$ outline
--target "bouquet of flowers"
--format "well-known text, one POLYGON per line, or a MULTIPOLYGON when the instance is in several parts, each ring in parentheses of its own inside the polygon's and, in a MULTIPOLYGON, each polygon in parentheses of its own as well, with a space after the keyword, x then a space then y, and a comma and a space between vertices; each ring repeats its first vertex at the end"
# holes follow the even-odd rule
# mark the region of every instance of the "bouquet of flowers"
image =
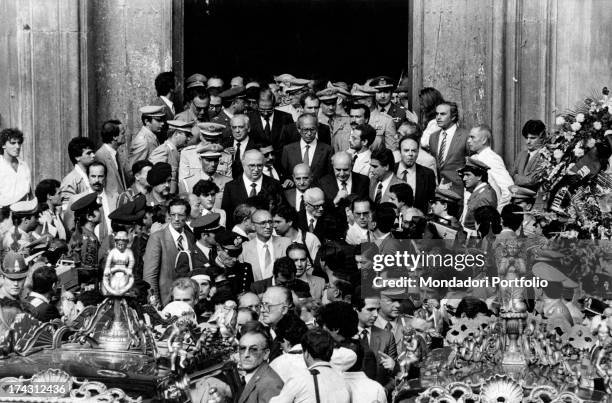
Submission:
POLYGON ((555 129, 548 135, 540 152, 539 178, 548 209, 553 214, 545 214, 547 221, 560 221, 564 223, 561 235, 567 237, 608 238, 612 235, 612 215, 608 195, 612 194, 612 177, 606 171, 612 148, 612 98, 607 87, 604 87, 601 96, 588 98, 574 110, 556 117, 555 129))

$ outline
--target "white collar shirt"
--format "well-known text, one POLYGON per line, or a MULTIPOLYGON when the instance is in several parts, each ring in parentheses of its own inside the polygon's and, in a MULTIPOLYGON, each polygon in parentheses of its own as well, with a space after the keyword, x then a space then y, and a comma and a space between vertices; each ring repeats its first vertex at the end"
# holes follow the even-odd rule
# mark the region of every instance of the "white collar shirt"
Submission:
POLYGON ((279 395, 270 399, 269 403, 317 403, 313 375, 308 371, 314 369, 318 370, 317 381, 319 388, 320 399, 318 403, 350 403, 350 395, 347 386, 341 373, 332 367, 330 363, 326 362, 318 362, 304 370, 297 371, 285 384, 279 395))
POLYGON ((280 178, 277 171, 275 170, 274 166, 270 165, 264 165, 263 171, 264 175, 265 175, 272 178, 276 180, 280 180, 280 178))
POLYGON ((365 151, 360 153, 356 153, 357 157, 354 162, 352 171, 363 175, 368 176, 370 169, 371 152, 369 149, 365 151))
POLYGON ((272 243, 272 236, 268 241, 264 242, 257 238, 256 239, 256 244, 258 259, 262 275, 262 279, 266 279, 273 276, 273 274, 274 250, 273 241, 272 243), (266 267, 265 262, 266 249, 265 245, 269 251, 271 259, 270 262, 272 263, 266 267))
POLYGON ((307 367, 303 357, 301 344, 296 344, 295 346, 291 347, 289 351, 284 353, 276 358, 270 363, 270 367, 280 376, 283 382, 287 382, 298 370, 306 370, 307 367))
MULTIPOLYGON (((272 129, 274 114, 273 112, 268 119, 269 124, 270 128, 270 130, 272 129)), ((266 124, 266 119, 262 116, 260 114, 260 119, 262 124, 262 128, 266 129, 265 128, 266 124)))
MULTIPOLYGON (((309 165, 312 165, 313 160, 317 143, 317 139, 315 139, 310 143, 307 145, 309 145, 308 152, 309 165)), ((306 147, 307 143, 302 139, 300 141, 300 153, 303 159, 304 154, 306 150, 306 147)))
MULTIPOLYGON (((0 154, 0 206, 8 206, 24 198, 31 191, 31 174, 28 165, 20 158, 16 159, 18 160, 17 170, 14 170, 11 164, 5 160, 4 156, 0 154)), ((87 178, 85 183, 88 183, 87 178)))
MULTIPOLYGON (((349 177, 347 181, 346 180, 346 185, 347 193, 350 194, 352 190, 352 175, 349 175, 349 177)), ((342 185, 341 181, 336 178, 336 180, 339 192, 341 189, 342 191, 342 185)))
POLYGON ((295 197, 295 207, 297 211, 301 211, 300 210, 302 206, 301 204, 304 197, 304 192, 302 192, 296 188, 295 197))
MULTIPOLYGON (((240 156, 242 157, 246 151, 246 148, 249 141, 249 136, 247 136, 241 140, 240 143, 240 156)), ((238 146, 238 140, 237 142, 234 138, 234 148, 237 148, 238 146)))
POLYGON ((312 221, 312 224, 313 228, 316 227, 317 222, 318 220, 307 211, 306 212, 306 223, 308 228, 311 224, 312 221))
POLYGON ((397 177, 403 180, 405 170, 407 171, 406 178, 406 183, 410 186, 413 191, 413 196, 416 191, 416 163, 411 167, 406 167, 403 162, 400 162, 398 169, 397 177))
POLYGON ((252 183, 256 183, 255 189, 257 195, 261 192, 263 179, 263 175, 256 181, 254 182, 250 180, 247 176, 243 174, 243 179, 247 195, 248 196, 250 197, 252 187, 252 183))
POLYGON ((188 245, 184 231, 180 233, 173 228, 172 225, 169 225, 168 228, 178 250, 178 242, 179 236, 182 236, 181 243, 182 246, 184 251, 188 251, 189 250, 188 245))
POLYGON ((343 372, 343 376, 350 393, 351 403, 362 403, 383 402, 387 402, 387 396, 384 387, 379 383, 367 377, 367 376, 362 370, 357 372, 343 372))

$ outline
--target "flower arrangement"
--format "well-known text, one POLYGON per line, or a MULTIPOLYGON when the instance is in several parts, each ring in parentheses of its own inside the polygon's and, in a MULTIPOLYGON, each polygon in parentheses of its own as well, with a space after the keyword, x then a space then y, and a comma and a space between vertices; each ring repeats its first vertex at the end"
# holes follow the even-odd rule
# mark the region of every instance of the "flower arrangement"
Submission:
POLYGON ((601 96, 587 98, 574 111, 570 111, 556 118, 554 130, 546 137, 545 146, 540 149, 540 164, 538 168, 538 176, 549 213, 543 213, 542 217, 548 222, 556 221, 562 223, 557 233, 560 237, 573 238, 608 239, 612 238, 612 209, 608 199, 612 189, 612 177, 606 171, 612 148, 612 100, 609 89, 604 87, 601 96))

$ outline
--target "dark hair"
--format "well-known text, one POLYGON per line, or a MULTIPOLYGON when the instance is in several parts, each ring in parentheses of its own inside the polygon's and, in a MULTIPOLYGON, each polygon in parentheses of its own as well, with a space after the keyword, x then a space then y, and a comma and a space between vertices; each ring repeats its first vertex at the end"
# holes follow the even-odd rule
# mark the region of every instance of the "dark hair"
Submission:
POLYGON ((376 223, 376 228, 383 233, 389 233, 393 229, 396 217, 395 209, 387 207, 378 207, 374 213, 373 219, 376 223))
POLYGON ((508 204, 503 207, 501 213, 501 220, 503 225, 513 230, 513 231, 517 231, 521 226, 523 222, 524 218, 522 214, 523 208, 515 204, 508 204))
POLYGON ((367 197, 358 197, 354 199, 353 199, 350 205, 351 212, 352 211, 354 211, 356 202, 357 203, 365 203, 365 202, 369 203, 370 210, 373 210, 374 205, 372 201, 367 197))
POLYGON ((24 139, 24 135, 19 129, 15 128, 5 128, 0 133, 0 155, 3 154, 4 150, 2 147, 8 142, 14 139, 18 140, 19 144, 23 144, 24 139))
POLYGON ((210 96, 208 92, 205 88, 206 87, 194 87, 186 89, 185 94, 185 101, 188 102, 192 102, 196 97, 201 99, 205 99, 210 97, 210 96))
POLYGON ((270 101, 272 102, 272 106, 274 107, 276 103, 274 94, 271 89, 267 88, 263 88, 260 92, 258 100, 258 103, 262 101, 270 101))
POLYGON ((300 96, 299 103, 302 107, 303 109, 305 106, 306 100, 309 99, 318 101, 320 104, 320 101, 316 94, 312 92, 309 92, 305 93, 300 96))
POLYGON ((459 117, 458 107, 457 103, 449 101, 443 101, 437 106, 442 105, 448 105, 450 108, 450 115, 451 119, 454 123, 458 123, 459 117))
POLYGON ((174 72, 170 71, 171 72, 163 72, 158 75, 155 79, 155 88, 158 96, 164 96, 168 93, 175 88, 175 76, 174 72))
POLYGON ((361 134, 360 133, 360 137, 361 141, 367 141, 367 146, 370 147, 374 141, 376 137, 376 131, 373 127, 366 123, 367 124, 362 124, 358 125, 353 129, 355 130, 359 130, 361 134))
POLYGON ((77 164, 76 158, 81 157, 85 149, 89 149, 93 151, 94 147, 92 143, 89 139, 82 137, 77 137, 72 139, 71 139, 68 145, 68 152, 70 160, 73 164, 77 164))
POLYGON ((286 256, 283 256, 274 261, 273 268, 273 276, 276 277, 279 275, 289 278, 295 276, 296 272, 296 267, 292 259, 286 256))
POLYGON ((358 315, 350 303, 342 301, 334 301, 322 307, 318 314, 317 322, 327 327, 330 331, 337 330, 339 335, 347 339, 351 338, 358 332, 358 315))
POLYGON ((395 194, 398 200, 399 201, 404 203, 409 206, 413 206, 414 202, 414 196, 412 188, 406 183, 397 183, 389 186, 389 191, 395 194))
POLYGON ((104 175, 107 176, 107 168, 105 164, 99 161, 93 161, 92 164, 87 167, 87 175, 89 176, 90 171, 92 167, 98 166, 102 166, 104 169, 104 175))
POLYGON ((358 372, 362 371, 363 362, 365 353, 365 350, 362 344, 357 340, 351 339, 353 340, 346 340, 342 346, 353 351, 356 355, 357 359, 354 365, 345 372, 358 372))
POLYGON ((546 131, 546 127, 544 123, 540 120, 530 120, 525 123, 522 129, 522 136, 526 139, 528 134, 534 134, 538 136, 542 136, 546 131))
POLYGON ((111 143, 114 137, 117 137, 120 133, 120 129, 121 121, 114 119, 112 120, 108 120, 103 123, 101 131, 101 139, 103 143, 111 143))
POLYGON ((393 171, 395 164, 395 159, 393 153, 390 149, 386 148, 382 148, 376 150, 372 152, 370 159, 378 160, 381 166, 387 166, 388 170, 393 171))
POLYGON ((495 207, 489 205, 478 207, 474 212, 474 218, 479 227, 478 231, 483 237, 487 235, 491 232, 494 234, 498 234, 502 231, 501 223, 501 219, 500 215, 495 207))
POLYGON ((349 105, 347 109, 350 115, 350 110, 356 109, 360 109, 364 111, 364 117, 366 121, 369 121, 370 117, 371 114, 369 109, 365 104, 353 102, 354 103, 349 104, 349 105))
POLYGON ((447 212, 449 215, 458 219, 460 218, 459 203, 446 200, 437 200, 441 203, 445 204, 447 208, 447 212))
POLYGON ((307 247, 304 244, 296 242, 293 242, 287 247, 286 252, 286 256, 288 256, 290 252, 296 250, 300 250, 306 253, 306 256, 310 255, 309 254, 307 247))
POLYGON ((187 217, 189 216, 191 211, 191 207, 188 201, 182 199, 177 197, 171 200, 168 206, 168 214, 170 211, 172 206, 184 206, 186 209, 185 213, 187 217))
POLYGON ((263 324, 257 321, 248 321, 242 326, 241 331, 241 337, 242 337, 248 334, 259 335, 263 337, 265 341, 265 348, 270 348, 272 338, 271 337, 269 332, 263 324))
POLYGON ((314 359, 330 362, 333 353, 334 341, 330 334, 322 329, 311 329, 306 332, 301 339, 301 343, 303 350, 308 352, 314 359))
POLYGON ((293 208, 284 204, 281 204, 272 211, 272 216, 277 215, 284 219, 288 222, 292 222, 292 227, 297 229, 298 219, 298 215, 297 211, 293 208))
POLYGON ((425 117, 425 121, 423 123, 425 126, 431 119, 435 118, 435 110, 438 105, 444 101, 442 94, 436 89, 432 87, 426 87, 421 89, 419 93, 419 97, 422 101, 423 107, 422 113, 425 117))
POLYGON ((54 267, 44 266, 34 271, 32 275, 32 291, 43 295, 53 290, 54 284, 58 282, 58 278, 54 267))
POLYGON ((402 143, 405 141, 410 140, 414 141, 417 145, 417 149, 420 148, 420 142, 418 137, 414 134, 410 134, 403 136, 399 141, 398 146, 401 151, 401 149, 402 143))
POLYGON ((194 185, 192 193, 197 196, 206 195, 214 191, 215 193, 219 193, 220 189, 219 188, 213 181, 205 180, 200 180, 194 185))
POLYGON ((147 214, 151 214, 153 223, 157 223, 164 224, 166 221, 166 210, 163 206, 159 205, 154 205, 156 206, 145 206, 145 215, 147 214))
POLYGON ((276 325, 275 330, 276 335, 277 339, 281 340, 285 339, 293 346, 300 343, 302 337, 308 330, 307 326, 297 315, 293 314, 285 314, 279 321, 276 325))
POLYGON ((249 219, 252 215, 252 211, 253 207, 251 205, 242 203, 235 207, 232 218, 233 218, 233 222, 238 224, 242 223, 245 219, 249 219))
POLYGON ((470 296, 466 296, 460 301, 455 312, 455 316, 459 318, 464 314, 465 314, 467 318, 473 319, 480 313, 490 316, 491 313, 488 308, 485 302, 475 297, 470 296))
POLYGON ((143 168, 148 167, 153 167, 153 164, 148 160, 140 160, 135 162, 132 166, 132 173, 134 176, 142 171, 143 168))
POLYGON ((37 184, 35 191, 35 195, 38 201, 39 205, 43 205, 46 204, 49 195, 53 195, 57 194, 57 192, 62 183, 54 179, 45 179, 37 184))

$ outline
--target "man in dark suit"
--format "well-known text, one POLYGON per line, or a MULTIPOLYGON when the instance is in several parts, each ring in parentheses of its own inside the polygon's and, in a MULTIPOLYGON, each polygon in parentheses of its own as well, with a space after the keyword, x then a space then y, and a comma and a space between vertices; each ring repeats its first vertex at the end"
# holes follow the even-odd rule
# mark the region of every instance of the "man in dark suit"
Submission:
POLYGON ((54 291, 54 288, 58 280, 57 275, 53 267, 44 266, 34 270, 32 277, 32 290, 28 296, 24 299, 24 309, 41 322, 47 322, 61 317, 56 307, 51 302, 51 297, 54 291))
POLYGON ((394 173, 393 170, 395 166, 395 159, 391 150, 384 148, 373 152, 370 158, 371 172, 371 179, 369 191, 369 198, 377 205, 381 203, 390 201, 390 189, 394 184, 403 183, 394 173))
MULTIPOLYGON (((240 204, 245 203, 248 198, 257 195, 265 197, 271 197, 277 195, 282 195, 281 187, 279 182, 267 176, 263 175, 264 157, 260 151, 256 150, 247 150, 242 159, 243 175, 227 183, 225 187, 221 207, 227 212, 232 212, 240 204)), ((231 227, 231 217, 228 213, 228 228, 231 227)))
POLYGON ((196 218, 191 221, 195 243, 192 255, 192 260, 193 268, 196 269, 202 268, 213 263, 216 256, 216 249, 215 234, 223 230, 223 227, 219 224, 221 216, 217 213, 210 213, 196 218))
POLYGON ((250 119, 245 114, 236 114, 230 121, 231 137, 222 140, 222 145, 227 153, 233 156, 231 167, 231 173, 233 180, 239 177, 243 174, 243 169, 241 160, 247 150, 257 149, 257 143, 255 139, 250 136, 250 119))
POLYGON ((102 146, 96 151, 95 156, 96 160, 103 163, 107 167, 106 188, 109 192, 121 194, 127 189, 126 178, 123 168, 123 165, 119 158, 118 147, 125 143, 125 129, 119 120, 110 120, 103 123, 101 134, 102 146))
POLYGON ((526 149, 521 151, 518 155, 514 165, 510 173, 516 185, 524 187, 536 191, 538 190, 539 184, 535 178, 535 175, 538 169, 541 158, 539 151, 542 147, 542 140, 546 132, 546 128, 543 122, 539 120, 530 120, 523 126, 522 135, 525 139, 526 149))
MULTIPOLYGON (((230 120, 235 115, 244 113, 245 105, 245 91, 244 87, 233 87, 220 93, 219 96, 221 98, 223 107, 222 111, 212 118, 211 117, 211 122, 221 124, 227 127, 230 125, 230 120)), ((224 138, 228 137, 229 133, 230 132, 224 133, 224 138)))
POLYGON ((336 207, 351 194, 361 197, 367 197, 368 195, 370 181, 368 177, 354 172, 352 172, 352 161, 351 156, 347 153, 342 151, 332 155, 332 160, 333 174, 326 175, 318 181, 318 185, 324 193, 328 201, 332 201, 335 207, 336 207))
POLYGON ((426 214, 428 210, 428 204, 433 198, 436 186, 435 174, 432 170, 416 163, 420 147, 419 140, 416 136, 410 135, 403 137, 400 141, 400 156, 401 160, 397 165, 395 171, 398 178, 409 185, 412 188, 414 196, 414 206, 426 214))
POLYGON ((245 378, 246 384, 238 400, 238 403, 266 403, 273 397, 279 394, 284 384, 279 375, 269 366, 267 362, 270 356, 270 346, 271 342, 269 334, 263 329, 253 326, 254 328, 242 335, 239 341, 239 355, 241 367, 246 373, 245 378))
POLYGON ((437 162, 439 183, 451 183, 451 189, 459 195, 463 195, 463 183, 457 171, 464 165, 465 159, 469 154, 469 149, 467 143, 469 132, 463 128, 459 128, 457 124, 459 116, 457 103, 451 102, 444 102, 436 107, 436 122, 441 130, 430 135, 429 145, 432 156, 436 158, 437 162))
MULTIPOLYGON (((322 241, 328 238, 326 231, 330 228, 326 228, 327 224, 333 219, 338 217, 333 217, 334 211, 330 203, 326 202, 324 193, 320 188, 314 187, 304 191, 304 206, 298 211, 298 227, 301 231, 306 232, 314 233, 317 238, 322 241)), ((341 220, 345 225, 347 220, 341 220)))
MULTIPOLYGON (((320 101, 316 95, 312 93, 306 93, 300 97, 300 105, 302 106, 303 112, 317 116, 318 116, 320 108, 320 101)), ((300 139, 300 135, 296 123, 292 122, 283 127, 281 134, 281 142, 284 144, 290 144, 294 142, 298 142, 300 139)), ((317 125, 317 140, 331 146, 331 133, 328 125, 318 122, 317 125)))
POLYGON ((473 237, 477 236, 474 214, 475 210, 483 206, 490 206, 496 209, 498 200, 494 189, 489 185, 487 172, 490 168, 484 163, 471 157, 466 160, 465 166, 458 171, 465 185, 466 195, 464 195, 464 200, 467 196, 462 216, 460 221, 469 236, 473 237))
POLYGON ((162 230, 152 233, 147 244, 143 267, 143 279, 150 285, 153 295, 161 304, 165 305, 170 302, 170 286, 176 278, 185 276, 191 269, 189 262, 186 255, 195 249, 193 235, 185 231, 186 219, 190 213, 190 206, 187 201, 180 199, 173 199, 169 205, 169 215, 171 220, 168 226, 162 230))
POLYGON ((294 167, 298 164, 302 163, 310 167, 310 173, 315 181, 332 172, 331 161, 331 157, 333 153, 331 146, 317 140, 317 116, 309 114, 303 114, 298 118, 297 125, 301 140, 294 142, 283 147, 281 159, 281 165, 284 177, 287 178, 291 176, 294 167))
POLYGON ((291 207, 297 210, 299 213, 305 206, 304 200, 306 191, 311 187, 313 180, 310 171, 310 167, 305 164, 301 163, 294 166, 292 179, 295 186, 284 191, 285 198, 291 207))
POLYGON ((275 103, 275 98, 271 90, 267 89, 260 92, 258 103, 258 110, 249 115, 251 126, 251 132, 254 137, 259 140, 263 140, 274 145, 279 151, 285 143, 281 143, 281 134, 282 128, 286 125, 293 123, 293 117, 288 113, 274 109, 275 103))

